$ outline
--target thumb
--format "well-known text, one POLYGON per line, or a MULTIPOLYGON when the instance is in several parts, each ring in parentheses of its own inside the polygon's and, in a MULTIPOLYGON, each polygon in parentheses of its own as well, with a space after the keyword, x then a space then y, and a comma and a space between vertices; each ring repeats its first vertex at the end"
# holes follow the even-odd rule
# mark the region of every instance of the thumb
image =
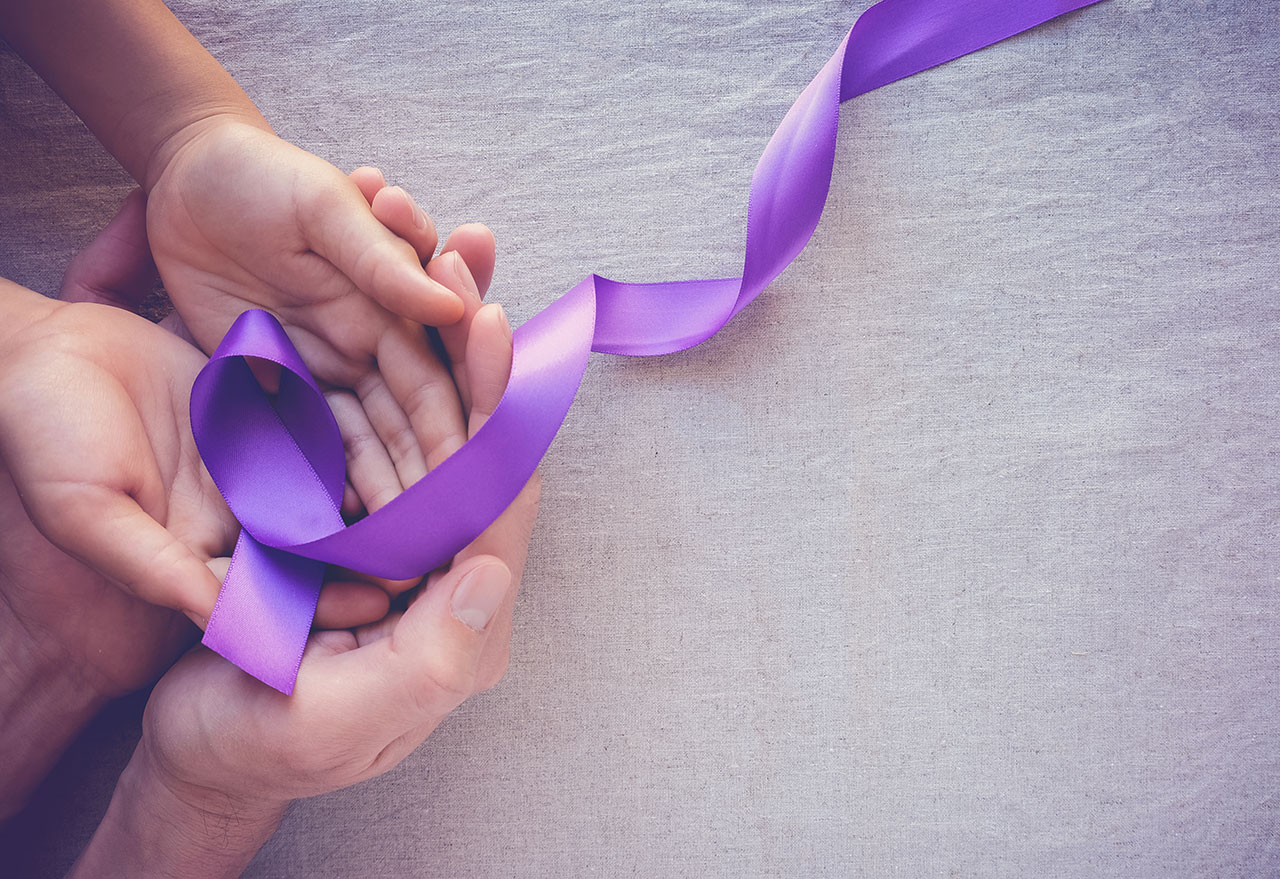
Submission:
POLYGON ((141 189, 135 189, 125 200, 114 218, 96 238, 73 258, 64 276, 59 299, 72 302, 97 302, 136 311, 142 302, 154 289, 158 278, 146 235, 146 197, 141 189))
POLYGON ((431 579, 396 624, 390 637, 332 659, 348 666, 343 678, 360 680, 359 690, 366 700, 362 714, 370 718, 398 717, 405 729, 437 722, 477 691, 481 658, 490 636, 490 623, 504 604, 513 585, 512 573, 505 563, 494 556, 476 556, 431 579))
POLYGON ((187 546, 141 508, 129 494, 98 485, 72 485, 28 509, 34 523, 53 544, 115 582, 127 592, 147 602, 182 611, 203 628, 215 603, 221 584, 214 572, 187 546))
POLYGON ((452 324, 461 317, 464 305, 455 293, 427 275, 413 246, 390 231, 376 218, 358 187, 343 176, 340 182, 305 202, 298 215, 299 227, 312 250, 327 260, 357 288, 391 312, 419 323, 436 326, 452 324))

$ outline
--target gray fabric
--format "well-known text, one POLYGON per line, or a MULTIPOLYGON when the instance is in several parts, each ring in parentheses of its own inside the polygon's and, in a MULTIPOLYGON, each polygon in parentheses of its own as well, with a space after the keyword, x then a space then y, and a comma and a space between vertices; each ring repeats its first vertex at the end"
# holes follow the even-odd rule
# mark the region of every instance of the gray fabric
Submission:
MULTIPOLYGON (((1115 0, 845 105, 833 193, 815 240, 792 268, 714 341, 657 360, 593 359, 578 402, 546 462, 544 505, 520 602, 511 668, 501 687, 468 703, 394 773, 356 788, 296 804, 247 876, 1260 876, 1280 872, 1278 587, 1280 278, 1276 216, 1280 18, 1267 3, 1115 0)), ((421 199, 443 230, 473 218, 491 224, 500 244, 495 296, 523 321, 591 270, 629 281, 737 273, 750 169, 781 115, 868 2, 407 4, 259 1, 225 7, 184 0, 175 10, 243 84, 284 136, 346 168, 372 161, 421 199)), ((11 53, 0 54, 0 273, 52 293, 65 262, 107 218, 129 184, 87 133, 11 53)), ((0 855, 25 875, 58 875, 87 839, 137 732, 138 700, 118 706, 83 738, 0 855)))

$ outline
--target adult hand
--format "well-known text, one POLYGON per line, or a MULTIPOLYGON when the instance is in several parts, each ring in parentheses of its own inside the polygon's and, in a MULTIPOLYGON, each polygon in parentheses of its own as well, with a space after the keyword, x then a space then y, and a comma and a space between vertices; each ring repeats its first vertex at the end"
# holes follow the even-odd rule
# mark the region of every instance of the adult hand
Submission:
MULTIPOLYGON (((501 517, 443 571, 432 574, 404 611, 353 631, 314 632, 307 644, 294 693, 287 697, 258 683, 203 648, 196 648, 169 671, 154 690, 144 718, 144 735, 102 824, 72 875, 89 875, 106 863, 137 870, 178 869, 185 875, 237 875, 273 829, 288 800, 334 790, 385 772, 405 757, 466 697, 497 682, 507 665, 512 609, 536 512, 539 488, 536 477, 501 517), (179 831, 158 836, 149 829, 158 814, 179 831)), ((473 434, 497 405, 510 371, 511 333, 500 308, 490 304, 476 315, 467 349, 467 371, 472 393, 468 427, 473 434)))
POLYGON ((141 318, 120 309, 85 303, 58 303, 9 284, 4 304, 23 309, 0 349, 0 451, 30 519, 45 537, 140 599, 207 617, 219 586, 206 561, 229 552, 238 527, 202 465, 190 433, 187 409, 191 384, 205 359, 196 349, 141 318))
MULTIPOLYGON (((6 671, 0 712, 14 719, 0 739, 0 817, 16 811, 81 726, 107 701, 150 685, 192 644, 199 632, 174 607, 203 624, 214 598, 238 529, 196 457, 186 421, 190 383, 205 359, 193 348, 137 318, 100 305, 135 311, 158 284, 145 233, 145 196, 136 189, 104 231, 71 262, 60 290, 63 301, 99 304, 64 307, 4 281, 6 329, 0 363, 3 380, 0 428, 6 458, 0 465, 0 642, 6 671)), ((389 602, 384 591, 336 571, 322 590, 315 620, 319 626, 348 627, 382 618, 389 602)), ((162 323, 183 336, 186 330, 174 314, 162 323)), ((396 199, 383 199, 396 219, 396 199)))
POLYGON ((238 529, 194 453, 185 422, 185 397, 203 358, 198 351, 133 314, 99 305, 63 305, 4 281, 0 284, 6 319, 0 347, 0 567, 0 714, 6 717, 0 741, 0 818, 17 811, 78 731, 108 700, 153 683, 191 642, 196 630, 174 607, 199 617, 209 614, 219 583, 204 561, 229 550, 238 529))

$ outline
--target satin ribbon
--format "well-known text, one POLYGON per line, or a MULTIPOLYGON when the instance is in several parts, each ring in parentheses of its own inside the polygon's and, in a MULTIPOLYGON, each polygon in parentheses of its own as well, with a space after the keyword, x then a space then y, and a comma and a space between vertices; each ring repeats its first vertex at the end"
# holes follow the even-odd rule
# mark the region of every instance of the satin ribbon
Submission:
POLYGON ((344 450, 338 428, 317 385, 275 319, 262 311, 247 312, 235 323, 192 388, 192 429, 205 463, 243 529, 203 643, 259 679, 285 693, 291 693, 311 625, 326 563, 394 579, 414 578, 446 562, 484 530, 511 503, 533 473, 563 421, 576 394, 591 351, 628 355, 657 355, 684 349, 710 338, 750 302, 799 254, 817 227, 832 177, 840 103, 853 97, 986 46, 1098 0, 883 0, 861 15, 832 58, 803 91, 766 146, 751 181, 742 277, 657 283, 621 283, 592 274, 515 332, 512 370, 506 393, 487 423, 461 449, 383 508, 348 527, 339 514, 345 478, 344 450), (243 357, 265 358, 282 366, 281 386, 274 402, 263 393, 243 357))

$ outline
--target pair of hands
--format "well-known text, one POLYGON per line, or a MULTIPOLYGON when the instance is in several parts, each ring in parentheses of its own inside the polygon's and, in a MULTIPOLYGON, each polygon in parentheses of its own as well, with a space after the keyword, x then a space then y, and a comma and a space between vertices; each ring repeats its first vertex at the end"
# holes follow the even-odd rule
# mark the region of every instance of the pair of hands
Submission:
MULTIPOLYGON (((510 366, 511 333, 500 307, 480 305, 493 271, 494 245, 487 228, 464 225, 437 255, 432 223, 407 195, 367 168, 350 176, 251 124, 204 123, 174 147, 146 202, 135 194, 105 233, 69 270, 63 296, 77 303, 29 302, 27 324, 9 334, 0 363, 0 449, 10 471, 0 489, 5 597, 26 631, 103 699, 148 685, 188 646, 194 632, 178 612, 207 620, 238 528, 198 458, 188 424, 188 392, 205 358, 185 341, 124 310, 150 289, 153 256, 182 320, 169 326, 210 351, 242 310, 260 306, 275 312, 328 395, 346 443, 349 481, 344 514, 375 510, 438 464, 482 424, 502 396, 510 366), (440 324, 441 359, 421 324, 440 324)), ((228 806, 270 815, 291 798, 334 789, 384 771, 408 754, 464 697, 497 681, 506 665, 513 602, 538 504, 536 479, 498 521, 442 571, 432 574, 404 610, 388 615, 389 598, 415 587, 337 571, 322 592, 317 623, 337 629, 312 634, 292 698, 268 689, 202 648, 191 652, 166 674, 147 705, 144 738, 131 768, 202 814, 228 806)))

